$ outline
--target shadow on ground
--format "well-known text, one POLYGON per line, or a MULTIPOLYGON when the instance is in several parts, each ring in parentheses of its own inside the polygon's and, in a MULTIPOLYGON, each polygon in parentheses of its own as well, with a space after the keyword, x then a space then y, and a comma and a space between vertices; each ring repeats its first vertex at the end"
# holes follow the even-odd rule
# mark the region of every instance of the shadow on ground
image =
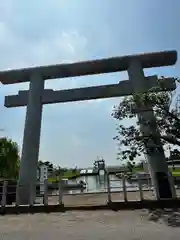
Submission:
POLYGON ((180 209, 157 209, 153 210, 148 210, 147 215, 148 213, 148 220, 150 221, 162 223, 166 224, 167 226, 176 227, 180 227, 180 209))

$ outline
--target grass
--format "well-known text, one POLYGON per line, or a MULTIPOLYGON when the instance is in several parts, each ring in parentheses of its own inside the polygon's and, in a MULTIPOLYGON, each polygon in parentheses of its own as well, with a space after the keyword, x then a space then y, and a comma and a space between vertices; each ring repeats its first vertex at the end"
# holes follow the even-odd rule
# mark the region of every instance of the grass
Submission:
POLYGON ((172 176, 176 177, 180 176, 180 168, 174 168, 176 169, 170 168, 169 169, 172 174, 172 176))
POLYGON ((180 176, 180 172, 174 172, 173 170, 172 175, 172 176, 177 177, 179 177, 180 176))
MULTIPOLYGON (((169 170, 172 174, 175 178, 176 177, 180 176, 180 168, 174 168, 176 169, 170 168, 169 169, 169 170)), ((133 170, 133 172, 138 172, 145 171, 141 168, 138 168, 136 166, 133 170)))
MULTIPOLYGON (((80 175, 80 172, 79 171, 73 172, 70 170, 68 170, 68 171, 64 173, 61 177, 62 178, 67 179, 71 179, 77 177, 81 176, 80 175)), ((48 178, 48 182, 51 183, 55 182, 59 180, 59 177, 57 176, 53 176, 48 178)))
POLYGON ((175 178, 176 177, 180 176, 180 169, 173 169, 175 170, 171 169, 172 174, 175 178))

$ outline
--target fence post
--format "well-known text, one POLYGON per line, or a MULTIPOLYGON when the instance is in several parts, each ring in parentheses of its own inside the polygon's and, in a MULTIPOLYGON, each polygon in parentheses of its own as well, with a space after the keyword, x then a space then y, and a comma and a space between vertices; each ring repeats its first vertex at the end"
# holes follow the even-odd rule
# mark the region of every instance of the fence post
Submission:
POLYGON ((1 206, 4 207, 6 206, 7 190, 8 185, 8 181, 4 181, 3 183, 2 196, 1 206))
POLYGON ((46 178, 44 181, 44 195, 43 199, 44 205, 46 205, 47 207, 48 203, 48 181, 46 178))
POLYGON ((139 189, 140 197, 140 201, 143 201, 144 197, 143 196, 142 183, 139 175, 138 177, 138 181, 139 189))
POLYGON ((17 180, 16 187, 16 204, 17 208, 19 205, 19 193, 18 195, 19 191, 19 186, 20 188, 19 183, 17 180))
POLYGON ((124 197, 124 201, 127 202, 127 197, 126 184, 126 177, 124 176, 122 177, 123 189, 124 197))
POLYGON ((171 172, 169 172, 169 179, 171 187, 172 194, 172 198, 175 199, 177 199, 176 188, 175 189, 174 177, 173 177, 171 172))
POLYGON ((59 205, 62 205, 63 203, 63 190, 62 185, 62 181, 59 177, 59 182, 58 186, 59 184, 58 188, 59 192, 58 190, 59 195, 58 193, 59 200, 58 198, 59 202, 59 205))
POLYGON ((105 172, 107 176, 107 184, 108 198, 108 203, 111 203, 112 202, 111 197, 111 187, 110 182, 109 173, 107 171, 105 172))
MULTIPOLYGON (((34 205, 35 197, 34 199, 34 187, 33 183, 30 183, 29 190, 30 192, 29 199, 30 197, 29 201, 29 205, 32 206, 34 205)), ((35 194, 36 192, 35 190, 35 194)), ((35 189, 36 190, 36 187, 35 189)))

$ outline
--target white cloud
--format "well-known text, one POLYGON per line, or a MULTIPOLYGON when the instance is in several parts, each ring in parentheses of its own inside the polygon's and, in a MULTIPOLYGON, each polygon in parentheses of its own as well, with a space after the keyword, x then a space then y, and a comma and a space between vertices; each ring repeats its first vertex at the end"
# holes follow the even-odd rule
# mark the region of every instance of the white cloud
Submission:
POLYGON ((54 64, 62 62, 72 62, 84 59, 86 55, 87 39, 82 35, 76 31, 70 30, 68 31, 63 31, 59 34, 55 34, 49 39, 45 39, 36 44, 35 43, 32 47, 32 51, 35 59, 38 59, 38 63, 41 64, 54 64))
POLYGON ((0 45, 1 57, 0 64, 1 62, 1 70, 5 69, 25 67, 39 65, 56 64, 62 62, 71 62, 81 60, 85 58, 86 54, 87 39, 76 31, 67 30, 60 33, 52 35, 50 39, 43 39, 36 42, 30 43, 19 37, 12 31, 5 22, 0 22, 0 45))
MULTIPOLYGON (((85 59, 87 55, 87 49, 88 42, 85 36, 81 34, 76 30, 70 29, 59 31, 55 31, 51 36, 47 38, 37 39, 37 41, 33 41, 27 40, 25 36, 20 35, 16 32, 8 21, 4 17, 3 21, 0 21, 0 50, 1 54, 0 63, 0 70, 20 68, 40 65, 57 64, 63 62, 72 62, 85 59)), ((47 82, 46 80, 46 87, 51 88, 64 88, 63 85, 70 86, 76 86, 76 81, 51 81, 47 82)), ((15 85, 7 87, 9 93, 19 90, 27 89, 28 84, 22 85, 15 85)), ((4 91, 6 92, 5 86, 4 91)))
POLYGON ((63 62, 69 62, 83 60, 86 56, 87 39, 83 34, 78 31, 76 27, 68 27, 63 25, 61 17, 63 16, 63 9, 69 6, 63 1, 53 1, 47 0, 43 1, 31 1, 31 3, 27 2, 26 3, 22 0, 7 0, 0 5, 0 50, 1 54, 0 65, 1 70, 5 69, 25 67, 37 65, 52 64, 63 62))
POLYGON ((12 44, 12 37, 11 33, 7 27, 8 26, 4 23, 6 22, 0 22, 0 48, 3 48, 12 44))

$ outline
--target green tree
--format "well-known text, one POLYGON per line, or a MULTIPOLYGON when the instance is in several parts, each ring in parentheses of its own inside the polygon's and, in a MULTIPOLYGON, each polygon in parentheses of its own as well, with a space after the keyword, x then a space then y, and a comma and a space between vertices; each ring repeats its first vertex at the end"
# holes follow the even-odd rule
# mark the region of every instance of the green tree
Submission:
POLYGON ((38 162, 38 166, 44 165, 48 167, 48 171, 51 172, 53 171, 54 167, 53 163, 52 163, 48 161, 42 162, 44 161, 40 160, 38 162))
POLYGON ((53 169, 53 163, 49 162, 50 161, 45 161, 44 163, 49 169, 53 169))
POLYGON ((19 149, 17 143, 12 141, 12 140, 5 137, 1 138, 0 139, 0 177, 3 178, 17 178, 18 176, 20 162, 19 155, 19 149))
MULTIPOLYGON (((117 134, 114 138, 118 143, 119 149, 118 153, 118 157, 124 160, 126 159, 132 161, 138 156, 140 156, 144 151, 144 146, 149 139, 156 141, 156 136, 142 137, 139 127, 139 122, 136 117, 136 105, 138 102, 146 106, 152 106, 156 118, 156 122, 158 129, 159 127, 161 141, 164 147, 168 146, 166 145, 180 146, 180 109, 177 96, 177 91, 171 92, 165 91, 161 80, 159 83, 159 87, 163 91, 156 93, 158 92, 152 92, 151 90, 146 93, 132 96, 124 97, 122 101, 118 105, 114 107, 112 115, 118 121, 117 130, 117 134), (127 126, 123 126, 123 120, 131 119, 134 123, 127 126), (134 103, 136 99, 136 104, 134 103)), ((177 83, 177 90, 179 86, 179 79, 175 79, 177 83)), ((151 124, 150 122, 145 124, 151 124)))
POLYGON ((128 171, 132 173, 135 166, 135 162, 128 161, 127 163, 127 167, 128 171))

